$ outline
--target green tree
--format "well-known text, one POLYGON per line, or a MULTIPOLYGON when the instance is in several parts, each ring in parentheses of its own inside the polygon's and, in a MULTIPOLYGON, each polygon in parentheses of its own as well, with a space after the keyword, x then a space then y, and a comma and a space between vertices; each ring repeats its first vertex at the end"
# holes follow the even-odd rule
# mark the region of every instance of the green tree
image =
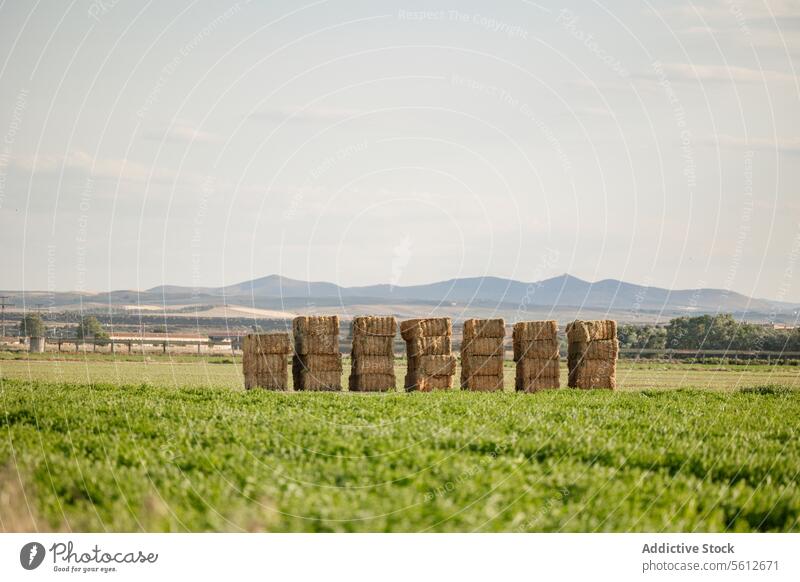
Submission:
POLYGON ((796 351, 800 345, 800 329, 776 330, 769 327, 743 322, 737 322, 731 314, 720 314, 715 316, 707 315, 695 317, 683 317, 672 319, 666 329, 666 347, 676 349, 698 349, 744 351, 796 351))
POLYGON ((93 338, 101 339, 109 337, 104 331, 102 326, 95 316, 83 316, 76 329, 76 334, 79 339, 93 338))
POLYGON ((664 349, 666 345, 667 332, 666 328, 659 326, 645 326, 645 331, 642 338, 642 347, 646 349, 664 349))
POLYGON ((694 317, 681 317, 672 319, 667 326, 667 347, 671 349, 696 349, 700 348, 711 349, 707 342, 707 337, 713 323, 713 318, 709 315, 694 317))
POLYGON ((45 334, 45 326, 40 314, 26 314, 19 323, 19 332, 21 336, 28 337, 43 337, 45 334))
POLYGON ((617 336, 621 348, 636 348, 638 343, 638 337, 640 326, 629 324, 624 324, 618 327, 617 336))
POLYGON ((667 331, 666 328, 654 325, 644 325, 624 324, 619 327, 617 335, 621 347, 631 349, 663 349, 666 344, 667 331))

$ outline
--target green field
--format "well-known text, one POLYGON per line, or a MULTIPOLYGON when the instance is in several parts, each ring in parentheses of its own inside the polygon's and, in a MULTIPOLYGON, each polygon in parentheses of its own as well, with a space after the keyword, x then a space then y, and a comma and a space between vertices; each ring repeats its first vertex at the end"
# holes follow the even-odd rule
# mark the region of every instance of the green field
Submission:
MULTIPOLYGON (((59 354, 55 353, 37 354, 0 352, 0 377, 10 379, 42 380, 61 382, 90 383, 141 384, 169 387, 212 387, 243 388, 243 382, 240 358, 215 356, 210 358, 189 355, 175 356, 147 355, 59 354)), ((692 388, 722 390, 771 384, 800 388, 800 366, 739 365, 714 365, 620 360, 617 377, 619 390, 692 388)), ((508 391, 513 391, 514 379, 514 362, 507 361, 505 367, 505 386, 508 391)), ((397 389, 401 388, 405 371, 405 359, 396 359, 397 389)), ((349 361, 346 357, 342 384, 346 386, 349 373, 349 361)), ((565 387, 567 378, 566 362, 562 362, 561 384, 565 387)))
POLYGON ((183 531, 798 531, 800 511, 800 394, 797 367, 719 367, 678 364, 622 364, 618 373, 623 389, 617 392, 560 390, 531 395, 508 393, 359 394, 246 392, 242 390, 239 365, 152 358, 149 362, 82 357, 72 360, 0 359, 0 530, 183 531))

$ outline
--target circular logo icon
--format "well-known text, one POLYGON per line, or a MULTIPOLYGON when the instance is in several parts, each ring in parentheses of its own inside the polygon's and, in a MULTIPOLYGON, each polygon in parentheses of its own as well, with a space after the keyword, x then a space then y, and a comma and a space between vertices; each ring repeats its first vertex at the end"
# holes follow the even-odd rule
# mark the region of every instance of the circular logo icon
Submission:
POLYGON ((20 552, 20 562, 23 568, 27 570, 33 570, 40 566, 45 557, 45 549, 43 545, 37 542, 29 542, 23 546, 20 552))

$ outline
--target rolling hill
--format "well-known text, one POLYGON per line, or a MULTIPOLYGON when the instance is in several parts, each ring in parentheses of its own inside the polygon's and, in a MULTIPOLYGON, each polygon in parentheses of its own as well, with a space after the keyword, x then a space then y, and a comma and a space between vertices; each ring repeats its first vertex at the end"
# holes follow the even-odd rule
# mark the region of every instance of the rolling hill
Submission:
MULTIPOLYGON (((387 284, 357 287, 344 287, 328 282, 309 282, 272 275, 224 287, 203 289, 208 296, 224 298, 247 298, 258 301, 284 301, 329 299, 352 300, 379 300, 383 302, 405 302, 477 304, 509 304, 548 307, 580 307, 615 310, 659 309, 709 312, 760 311, 795 309, 794 305, 766 300, 750 298, 741 294, 720 289, 708 289, 671 290, 655 287, 647 287, 611 279, 590 282, 565 274, 560 276, 532 283, 494 277, 461 278, 414 286, 392 286, 387 284)), ((171 286, 154 288, 147 291, 146 295, 162 295, 167 298, 187 295, 190 288, 171 286)))
MULTIPOLYGON (((53 305, 69 309, 75 306, 77 298, 85 308, 139 305, 158 306, 169 310, 186 305, 231 306, 270 310, 290 316, 322 309, 341 312, 344 316, 366 313, 393 313, 403 317, 432 314, 448 315, 457 319, 496 315, 512 320, 546 317, 614 317, 623 321, 651 321, 668 319, 677 315, 725 312, 753 321, 794 321, 798 305, 748 297, 741 294, 720 289, 698 289, 676 290, 643 286, 611 279, 590 282, 565 274, 557 277, 531 283, 495 277, 460 278, 420 285, 405 286, 379 285, 347 287, 328 282, 295 280, 275 274, 227 286, 198 288, 175 285, 158 286, 144 291, 124 290, 93 294, 58 293, 47 295, 53 305)), ((27 292, 26 297, 34 297, 34 293, 27 292)))

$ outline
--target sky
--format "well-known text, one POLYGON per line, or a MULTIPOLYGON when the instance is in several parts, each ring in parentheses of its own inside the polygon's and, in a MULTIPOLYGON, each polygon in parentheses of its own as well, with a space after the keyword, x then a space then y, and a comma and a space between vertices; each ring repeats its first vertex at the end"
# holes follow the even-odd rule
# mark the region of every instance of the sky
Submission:
POLYGON ((714 287, 781 301, 800 302, 800 92, 796 65, 800 51, 800 5, 771 1, 631 2, 351 2, 347 1, 133 2, 129 0, 4 1, 0 10, 0 289, 97 291, 150 288, 157 285, 218 286, 271 274, 348 285, 383 283, 409 285, 459 277, 487 275, 534 281, 566 273, 591 281, 609 278, 675 289, 714 287))

